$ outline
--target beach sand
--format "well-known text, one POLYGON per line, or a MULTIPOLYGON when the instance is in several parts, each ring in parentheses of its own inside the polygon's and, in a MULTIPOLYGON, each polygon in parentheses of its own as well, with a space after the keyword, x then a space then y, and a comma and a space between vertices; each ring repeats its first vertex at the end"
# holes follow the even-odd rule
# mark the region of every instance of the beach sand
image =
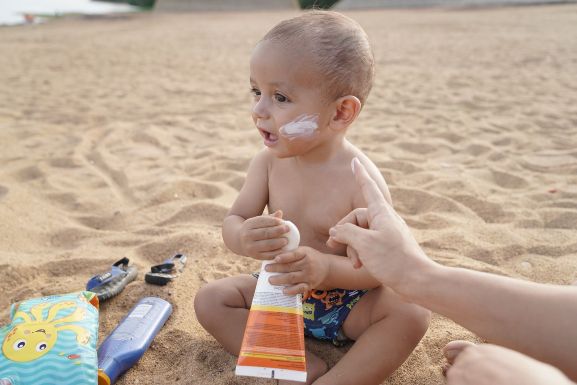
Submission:
MULTIPOLYGON (((27 298, 82 290, 90 275, 105 271, 119 258, 128 257, 140 270, 140 276, 119 296, 101 305, 100 322, 101 341, 142 296, 159 296, 172 302, 175 311, 141 361, 119 380, 117 384, 266 384, 271 382, 234 377, 235 360, 197 323, 192 305, 195 292, 208 281, 258 270, 259 262, 235 255, 224 246, 220 232, 222 219, 243 183, 248 162, 263 144, 250 119, 248 61, 253 45, 275 22, 296 14, 296 10, 267 13, 150 14, 84 19, 60 19, 47 24, 0 29, 0 229, 0 324, 7 324, 9 304, 27 298), (185 253, 190 257, 184 273, 165 288, 144 283, 143 272, 176 252, 185 253)), ((577 5, 452 11, 432 10, 348 12, 365 27, 373 42, 377 65, 375 87, 357 123, 350 129, 348 137, 375 161, 389 184, 395 205, 429 255, 441 263, 540 282, 569 285, 577 275, 577 5)), ((435 315, 429 332, 407 361, 385 384, 442 384, 440 348, 454 338, 478 339, 446 318, 435 315)), ((333 364, 347 351, 309 340, 309 348, 333 364)))

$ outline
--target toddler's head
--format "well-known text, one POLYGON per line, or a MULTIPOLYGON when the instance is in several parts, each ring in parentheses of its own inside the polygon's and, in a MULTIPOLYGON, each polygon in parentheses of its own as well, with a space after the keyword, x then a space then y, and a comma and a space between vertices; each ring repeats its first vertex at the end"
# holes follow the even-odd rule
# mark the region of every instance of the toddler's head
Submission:
MULTIPOLYGON (((312 11, 291 19, 280 22, 267 33, 256 46, 251 59, 251 86, 255 101, 252 112, 253 118, 267 146, 276 149, 279 153, 296 146, 294 142, 299 142, 300 153, 322 143, 336 132, 343 132, 357 116, 371 89, 374 73, 374 59, 367 35, 357 22, 339 13, 327 11, 312 11)), ((285 156, 296 155, 289 150, 285 156)))
POLYGON ((300 16, 280 22, 262 38, 261 42, 269 42, 276 43, 302 57, 310 62, 312 71, 316 71, 318 83, 328 101, 333 101, 340 97, 348 95, 356 96, 360 101, 364 105, 372 86, 374 74, 374 58, 366 33, 357 22, 337 12, 325 11, 311 11, 300 16))

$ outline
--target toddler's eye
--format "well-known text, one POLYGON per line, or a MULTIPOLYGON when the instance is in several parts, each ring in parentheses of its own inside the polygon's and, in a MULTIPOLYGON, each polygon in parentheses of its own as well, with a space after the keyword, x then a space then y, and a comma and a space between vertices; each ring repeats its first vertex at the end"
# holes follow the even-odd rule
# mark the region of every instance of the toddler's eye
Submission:
POLYGON ((255 88, 251 88, 250 91, 251 94, 255 97, 257 97, 261 95, 261 94, 260 90, 259 90, 255 88))
POLYGON ((275 93, 274 97, 277 102, 283 103, 288 102, 288 98, 285 96, 281 94, 277 93, 275 93))

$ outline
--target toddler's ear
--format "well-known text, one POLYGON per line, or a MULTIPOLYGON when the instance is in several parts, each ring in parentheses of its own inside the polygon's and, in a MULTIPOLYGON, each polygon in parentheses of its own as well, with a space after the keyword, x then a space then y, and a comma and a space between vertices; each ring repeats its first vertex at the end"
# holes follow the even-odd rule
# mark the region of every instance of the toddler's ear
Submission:
POLYGON ((356 97, 351 95, 347 95, 338 99, 335 103, 335 109, 334 114, 329 124, 331 128, 338 131, 345 130, 348 126, 354 122, 360 112, 361 108, 361 104, 360 100, 356 97))

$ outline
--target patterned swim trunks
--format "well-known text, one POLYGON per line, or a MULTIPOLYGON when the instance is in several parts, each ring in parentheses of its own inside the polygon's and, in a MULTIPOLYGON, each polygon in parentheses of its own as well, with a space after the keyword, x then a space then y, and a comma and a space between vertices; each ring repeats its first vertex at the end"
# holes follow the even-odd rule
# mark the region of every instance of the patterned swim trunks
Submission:
POLYGON ((313 290, 308 298, 303 302, 303 310, 305 330, 305 335, 319 339, 332 341, 334 345, 340 346, 349 341, 342 332, 342 325, 349 314, 353 307, 368 290, 355 290, 333 289, 328 291, 317 290, 313 290))
MULTIPOLYGON (((305 335, 318 339, 330 341, 336 346, 342 346, 350 340, 342 333, 342 325, 354 306, 368 290, 357 290, 333 289, 328 291, 318 290, 311 291, 309 297, 303 301, 303 311, 305 335)), ((260 273, 256 272, 250 275, 258 279, 260 273)))

